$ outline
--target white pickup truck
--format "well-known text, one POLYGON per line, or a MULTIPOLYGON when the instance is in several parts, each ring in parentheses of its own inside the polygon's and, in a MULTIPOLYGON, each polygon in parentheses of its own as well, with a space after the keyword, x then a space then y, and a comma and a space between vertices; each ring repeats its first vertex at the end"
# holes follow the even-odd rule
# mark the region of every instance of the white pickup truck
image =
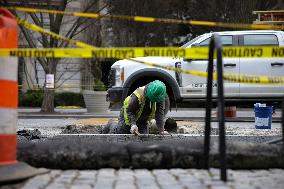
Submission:
MULTIPOLYGON (((206 96, 206 78, 192 75, 183 74, 159 68, 146 66, 146 65, 126 60, 119 60, 113 64, 111 68, 110 79, 111 87, 108 91, 107 98, 110 102, 111 108, 116 108, 120 106, 124 99, 138 87, 146 84, 154 80, 158 79, 162 81, 166 84, 170 99, 181 103, 188 102, 204 101, 206 96)), ((280 76, 284 76, 284 58, 223 58, 224 70, 225 73, 260 75, 280 76)), ((266 85, 246 84, 224 81, 224 87, 226 100, 235 102, 246 101, 279 101, 284 95, 284 85, 266 85)), ((284 46, 284 31, 260 30, 256 31, 238 31, 216 32, 220 35, 223 46, 284 46)), ((142 57, 137 59, 142 61, 189 70, 206 71, 207 69, 208 59, 191 60, 179 58, 165 57, 142 57)), ((213 33, 207 33, 193 39, 181 47, 190 48, 194 46, 208 46, 213 33)), ((212 95, 216 96, 216 84, 214 84, 215 89, 212 95)))

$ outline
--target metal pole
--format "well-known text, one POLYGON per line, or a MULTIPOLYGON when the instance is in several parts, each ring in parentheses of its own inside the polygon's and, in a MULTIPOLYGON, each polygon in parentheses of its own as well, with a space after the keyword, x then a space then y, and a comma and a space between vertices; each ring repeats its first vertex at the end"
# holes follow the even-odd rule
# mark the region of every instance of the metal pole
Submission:
POLYGON ((226 159, 226 150, 225 131, 225 127, 224 108, 224 98, 223 79, 223 71, 222 52, 222 48, 221 41, 219 35, 215 34, 214 33, 215 45, 215 46, 217 50, 217 74, 218 76, 217 80, 218 88, 218 111, 219 131, 219 153, 220 157, 221 173, 221 180, 226 181, 227 181, 227 173, 226 168, 227 170, 226 159))
POLYGON ((209 162, 210 144, 211 124, 211 116, 212 102, 212 98, 213 72, 214 55, 215 43, 214 37, 212 37, 210 42, 209 49, 208 69, 207 70, 208 75, 207 76, 207 91, 206 108, 205 125, 205 129, 204 148, 204 169, 209 169, 209 162))

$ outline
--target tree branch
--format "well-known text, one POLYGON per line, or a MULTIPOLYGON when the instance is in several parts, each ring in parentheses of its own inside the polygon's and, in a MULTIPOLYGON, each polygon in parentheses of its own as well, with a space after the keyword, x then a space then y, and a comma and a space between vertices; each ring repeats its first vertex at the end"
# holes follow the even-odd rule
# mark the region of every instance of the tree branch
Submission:
MULTIPOLYGON (((76 33, 76 32, 80 26, 88 20, 88 18, 86 18, 78 17, 67 33, 65 36, 68 38, 70 38, 74 37, 74 33, 76 33)), ((84 8, 83 12, 87 12, 92 8, 93 8, 94 5, 100 1, 98 0, 94 1, 92 1, 90 5, 87 5, 85 9, 84 8)), ((65 47, 68 45, 64 42, 61 42, 60 47, 65 47)), ((103 9, 98 10, 100 11, 103 9)))

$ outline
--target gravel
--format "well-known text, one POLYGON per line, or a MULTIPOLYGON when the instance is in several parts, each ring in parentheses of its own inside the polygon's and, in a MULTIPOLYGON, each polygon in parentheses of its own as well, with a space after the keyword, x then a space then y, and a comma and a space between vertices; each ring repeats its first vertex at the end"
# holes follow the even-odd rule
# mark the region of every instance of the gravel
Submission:
POLYGON ((40 131, 43 137, 51 137, 60 134, 64 128, 68 125, 71 125, 75 123, 76 119, 18 119, 18 130, 26 129, 30 130, 35 129, 41 130, 40 131))
MULTIPOLYGON (((102 125, 102 123, 106 123, 108 121, 100 119, 18 119, 18 130, 27 129, 39 129, 43 137, 51 137, 59 134, 68 126, 72 125, 76 125, 82 129, 85 125, 87 132, 83 133, 94 133, 91 128, 94 126, 102 125)), ((274 136, 281 135, 281 123, 272 123, 272 129, 255 129, 253 122, 227 122, 226 125, 226 135, 249 136, 274 136)), ((204 133, 204 122, 182 121, 178 121, 178 133, 183 134, 200 135, 201 137, 204 133)), ((212 126, 211 133, 213 135, 218 135, 218 123, 214 122, 210 125, 212 126)), ((94 131, 96 128, 94 127, 94 131)))
MULTIPOLYGON (((240 122, 227 122, 229 123, 225 123, 226 127, 226 133, 227 135, 248 136, 270 136, 281 135, 281 124, 279 123, 273 123, 271 129, 255 129, 254 123, 252 122, 246 122, 248 123, 240 122)), ((181 121, 179 122, 178 123, 178 133, 184 134, 203 135, 204 133, 204 122, 195 122, 185 121, 181 121)), ((211 125, 211 134, 214 135, 218 135, 219 131, 217 122, 213 122, 211 125)))

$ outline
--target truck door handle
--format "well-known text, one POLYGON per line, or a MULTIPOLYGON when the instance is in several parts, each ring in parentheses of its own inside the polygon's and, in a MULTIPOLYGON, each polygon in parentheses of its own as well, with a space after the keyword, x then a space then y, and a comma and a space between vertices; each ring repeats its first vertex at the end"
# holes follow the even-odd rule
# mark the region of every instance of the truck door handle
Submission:
POLYGON ((270 66, 274 67, 279 66, 283 66, 284 64, 284 63, 276 62, 270 64, 272 65, 270 66))
POLYGON ((230 63, 226 64, 224 64, 224 67, 236 67, 236 64, 230 63))

